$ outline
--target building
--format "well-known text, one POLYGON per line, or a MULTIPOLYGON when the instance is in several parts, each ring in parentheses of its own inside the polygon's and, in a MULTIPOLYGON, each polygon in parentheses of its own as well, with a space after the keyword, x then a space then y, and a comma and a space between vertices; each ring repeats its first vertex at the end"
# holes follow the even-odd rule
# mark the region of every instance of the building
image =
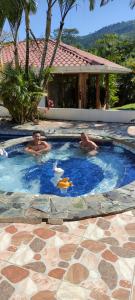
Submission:
MULTIPOLYGON (((109 98, 109 74, 123 74, 130 73, 131 70, 108 60, 94 55, 63 43, 60 43, 53 65, 51 73, 51 80, 48 84, 48 98, 53 100, 55 107, 72 108, 99 108, 108 106, 109 98)), ((38 46, 34 41, 30 41, 30 64, 38 70, 40 66, 42 50, 43 48, 43 40, 38 40, 38 46)), ((12 44, 9 44, 4 47, 1 52, 1 58, 3 64, 10 62, 14 60, 14 48, 12 44)), ((20 63, 23 65, 25 61, 25 42, 18 42, 18 47, 19 57, 20 63)), ((49 44, 46 61, 46 66, 48 66, 52 56, 53 50, 55 45, 55 41, 49 39, 49 44)))

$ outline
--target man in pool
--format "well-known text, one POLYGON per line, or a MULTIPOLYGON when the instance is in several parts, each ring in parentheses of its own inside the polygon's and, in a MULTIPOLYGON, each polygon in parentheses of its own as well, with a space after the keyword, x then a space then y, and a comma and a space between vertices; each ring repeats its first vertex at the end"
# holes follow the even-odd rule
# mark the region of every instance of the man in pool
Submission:
POLYGON ((33 141, 29 144, 27 145, 29 146, 25 147, 25 151, 30 154, 38 156, 49 151, 50 151, 51 147, 50 144, 48 144, 45 140, 44 142, 41 138, 41 134, 40 131, 34 131, 32 137, 33 137, 33 141))
POLYGON ((81 133, 81 138, 80 145, 81 149, 83 149, 90 153, 92 155, 96 155, 97 153, 98 145, 97 147, 96 143, 91 140, 85 133, 81 133))

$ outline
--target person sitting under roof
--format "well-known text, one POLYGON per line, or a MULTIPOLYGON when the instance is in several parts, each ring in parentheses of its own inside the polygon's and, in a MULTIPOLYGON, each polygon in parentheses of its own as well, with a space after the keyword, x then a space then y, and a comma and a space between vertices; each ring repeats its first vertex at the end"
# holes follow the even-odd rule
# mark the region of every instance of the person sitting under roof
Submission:
POLYGON ((40 131, 34 131, 32 137, 33 137, 33 141, 25 147, 25 151, 30 154, 38 156, 49 151, 51 148, 50 143, 49 145, 46 141, 42 141, 41 136, 41 135, 40 131))
POLYGON ((98 147, 95 142, 92 141, 85 133, 81 133, 81 138, 80 145, 81 149, 83 149, 90 153, 92 155, 98 154, 97 153, 97 151, 98 147))

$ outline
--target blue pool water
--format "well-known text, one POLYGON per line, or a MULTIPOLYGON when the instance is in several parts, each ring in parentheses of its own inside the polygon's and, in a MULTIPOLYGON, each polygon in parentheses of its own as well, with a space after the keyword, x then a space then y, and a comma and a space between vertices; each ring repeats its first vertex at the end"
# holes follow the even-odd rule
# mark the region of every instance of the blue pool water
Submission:
POLYGON ((112 145, 111 143, 101 145, 98 154, 95 156, 91 156, 81 150, 77 141, 66 141, 52 141, 52 150, 48 153, 36 158, 28 154, 24 153, 24 145, 20 145, 8 148, 7 150, 8 154, 8 158, 4 158, 0 157, 0 190, 9 192, 22 192, 38 194, 50 194, 69 197, 69 196, 73 197, 81 195, 101 193, 109 191, 129 183, 135 179, 135 155, 121 147, 112 145), (66 190, 61 189, 56 186, 60 178, 68 177, 70 181, 74 184, 66 190), (60 175, 54 172, 54 165, 57 161, 58 166, 64 170, 64 174, 60 175))

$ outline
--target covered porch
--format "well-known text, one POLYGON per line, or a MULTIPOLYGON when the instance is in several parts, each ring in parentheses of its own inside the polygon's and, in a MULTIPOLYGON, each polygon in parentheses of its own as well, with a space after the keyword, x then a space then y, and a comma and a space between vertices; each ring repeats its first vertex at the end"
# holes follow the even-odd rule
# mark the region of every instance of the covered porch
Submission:
POLYGON ((79 66, 57 67, 53 70, 52 75, 52 80, 48 84, 48 99, 52 99, 54 103, 54 107, 59 108, 68 108, 99 109, 109 109, 109 78, 110 74, 125 74, 131 71, 130 70, 119 65, 113 66, 98 65, 94 65, 84 66, 79 66))

